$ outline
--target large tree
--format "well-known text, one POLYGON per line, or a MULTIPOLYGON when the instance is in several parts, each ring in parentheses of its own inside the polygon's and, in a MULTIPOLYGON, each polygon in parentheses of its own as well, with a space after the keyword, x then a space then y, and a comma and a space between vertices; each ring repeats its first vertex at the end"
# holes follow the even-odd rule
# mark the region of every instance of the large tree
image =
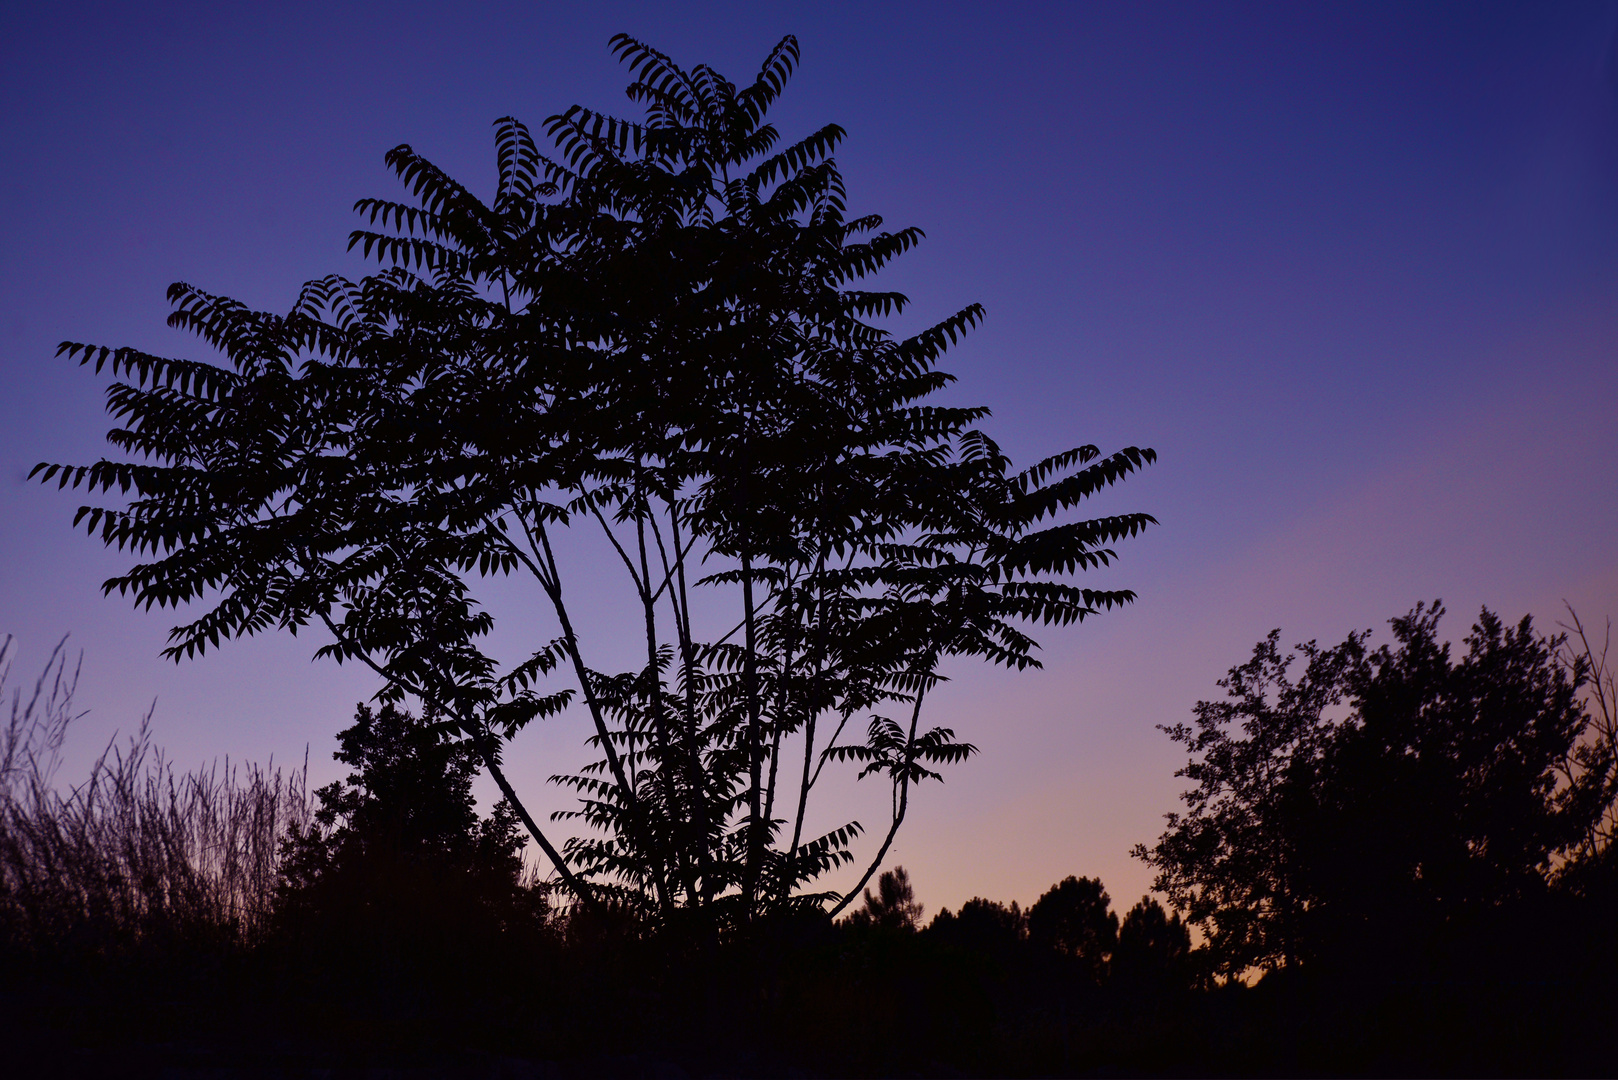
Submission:
POLYGON ((881 863, 907 813, 910 787, 975 750, 919 720, 944 658, 973 655, 1019 669, 1038 665, 1028 624, 1066 624, 1134 598, 1130 591, 1082 589, 1071 576, 1114 558, 1110 545, 1153 522, 1144 513, 1075 521, 1070 510, 1155 458, 1151 450, 1075 448, 1018 471, 978 425, 987 411, 928 402, 950 380, 937 361, 983 314, 974 304, 915 336, 897 339, 873 321, 904 309, 905 296, 853 287, 920 240, 920 230, 883 231, 880 217, 847 218, 834 124, 786 147, 765 117, 798 60, 797 41, 786 37, 744 88, 620 35, 612 45, 635 77, 627 92, 646 112, 634 123, 575 108, 549 119, 550 157, 516 119, 497 121, 498 185, 488 204, 404 145, 386 155, 413 201, 361 200, 369 224, 350 243, 388 265, 356 283, 336 276, 310 283, 287 315, 266 314, 184 284, 171 288, 171 325, 193 330, 223 354, 224 364, 65 343, 61 352, 125 378, 109 390, 113 444, 134 459, 35 470, 63 485, 133 494, 127 504, 83 507, 79 520, 108 544, 151 557, 105 586, 149 607, 201 603, 201 616, 173 631, 168 655, 181 659, 245 633, 320 625, 332 638, 320 654, 371 666, 386 680, 385 701, 413 698, 471 744, 572 892, 587 903, 605 892, 660 918, 693 907, 734 925, 771 906, 847 904, 881 863), (578 790, 585 831, 557 847, 527 811, 500 768, 503 746, 531 720, 566 713, 584 715, 599 762, 559 781, 578 790), (558 555, 557 533, 590 529, 624 567, 645 660, 621 673, 594 668, 575 619, 581 596, 558 555), (849 861, 859 822, 806 837, 806 808, 824 766, 848 761, 892 784, 892 812, 864 878, 843 897, 804 890, 827 869, 849 861), (510 661, 484 648, 493 620, 476 596, 482 579, 526 575, 555 622, 555 638, 510 661))

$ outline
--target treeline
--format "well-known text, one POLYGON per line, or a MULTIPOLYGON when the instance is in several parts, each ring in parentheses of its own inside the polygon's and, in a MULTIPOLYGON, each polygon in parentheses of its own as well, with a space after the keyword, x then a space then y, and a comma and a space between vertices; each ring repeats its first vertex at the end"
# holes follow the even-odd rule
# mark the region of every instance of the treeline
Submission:
POLYGON ((65 1060, 126 1075, 190 1066, 306 1070, 344 1064, 420 1068, 422 1075, 497 1075, 502 1061, 560 1075, 966 1075, 1363 1073, 1604 1074, 1617 1062, 1604 1018, 1616 1000, 1618 881, 1610 846, 1612 673, 1590 642, 1505 626, 1485 611, 1458 659, 1436 644, 1436 608, 1394 621, 1395 644, 1374 651, 1360 634, 1338 649, 1304 648, 1309 674, 1292 678, 1273 634, 1225 682, 1234 714, 1206 702, 1196 708, 1202 743, 1186 772, 1202 785, 1151 852, 1175 911, 1148 896, 1120 913, 1099 879, 1066 877, 1028 906, 980 897, 928 917, 904 868, 886 871, 842 920, 804 909, 715 936, 710 923, 656 923, 628 905, 579 906, 524 865, 522 832, 505 802, 480 816, 471 793, 477 754, 437 719, 392 705, 360 708, 338 742, 347 778, 307 794, 300 779, 255 769, 178 776, 141 734, 64 795, 51 770, 72 714, 72 677, 60 652, 29 698, 14 692, 4 748, 4 806, 0 808, 0 958, 11 1059, 47 1071, 65 1060), (1398 809, 1399 832, 1356 831, 1365 804, 1398 809), (1190 833, 1221 838, 1201 863, 1171 859, 1190 833), (1364 744, 1389 729, 1418 746, 1372 755, 1364 744), (1271 787, 1240 782, 1241 764, 1268 761, 1271 787), (1385 689, 1398 675, 1405 715, 1394 725, 1385 689), (1319 882, 1360 882, 1344 894, 1319 882))
MULTIPOLYGON (((1168 913, 1157 900, 1144 896, 1121 920, 1111 907, 1111 898, 1099 879, 1070 876, 1055 884, 1025 911, 1013 900, 1008 904, 975 896, 955 912, 943 908, 921 931, 942 945, 974 954, 1003 957, 1021 950, 1067 963, 1069 976, 1085 983, 1135 991, 1182 992, 1200 983, 1191 954, 1191 934, 1177 913, 1168 913)), ((887 932, 920 930, 921 906, 914 899, 914 889, 903 866, 881 876, 877 895, 866 890, 864 907, 851 914, 845 925, 858 930, 878 928, 887 932)))

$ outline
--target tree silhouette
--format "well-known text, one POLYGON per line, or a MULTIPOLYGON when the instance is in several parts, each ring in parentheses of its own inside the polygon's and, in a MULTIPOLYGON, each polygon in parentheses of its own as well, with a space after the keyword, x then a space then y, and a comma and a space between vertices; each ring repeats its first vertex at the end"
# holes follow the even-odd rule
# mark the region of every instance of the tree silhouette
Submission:
POLYGON ((1591 721, 1568 763, 1568 782, 1580 787, 1602 810, 1592 815, 1578 855, 1586 861, 1612 859, 1613 840, 1618 837, 1618 673, 1609 657, 1611 641, 1611 619, 1607 624, 1598 650, 1593 638, 1593 631, 1585 627, 1575 610, 1568 604, 1569 623, 1558 623, 1563 629, 1555 659, 1576 683, 1583 679, 1586 709, 1591 721))
POLYGON ((878 879, 878 892, 874 896, 869 889, 864 891, 864 905, 851 913, 847 920, 850 925, 896 931, 913 932, 919 928, 924 909, 917 900, 907 871, 901 866, 896 866, 893 870, 882 873, 878 879))
POLYGON ((1154 990, 1186 989, 1191 985, 1192 973, 1190 962, 1191 941, 1189 931, 1177 912, 1170 914, 1156 899, 1144 897, 1124 915, 1118 930, 1116 947, 1112 955, 1111 976, 1120 987, 1154 990))
POLYGON ((1230 700, 1195 704, 1196 727, 1180 724, 1163 730, 1191 751, 1194 759, 1178 772, 1198 785, 1184 796, 1189 812, 1168 814, 1169 829, 1150 852, 1139 844, 1134 852, 1159 870, 1154 887, 1189 915, 1189 922, 1204 929, 1217 971, 1236 976, 1251 966, 1280 966, 1297 962, 1297 924, 1304 902, 1298 891, 1300 837, 1307 817, 1301 808, 1316 790, 1326 742, 1336 728, 1327 711, 1342 702, 1347 669, 1363 652, 1364 635, 1353 635, 1338 649, 1322 650, 1313 642, 1298 647, 1308 662, 1295 682, 1289 675, 1295 656, 1280 654, 1278 629, 1254 647, 1253 658, 1220 680, 1230 700))
POLYGON ((1110 899, 1099 879, 1069 876, 1051 887, 1028 910, 1028 932, 1031 943, 1079 962, 1097 984, 1105 978, 1109 959, 1116 946, 1119 925, 1117 916, 1110 909, 1110 899))
POLYGON ((1321 966, 1384 974, 1456 964, 1464 953, 1484 958, 1537 906, 1562 860, 1576 851, 1601 809, 1599 771, 1569 780, 1566 765, 1591 723, 1577 697, 1584 670, 1567 671, 1554 658, 1564 639, 1537 635, 1528 617, 1512 628, 1484 608, 1458 661, 1436 635, 1443 608, 1436 604, 1391 621, 1395 644, 1369 650, 1366 634, 1352 634, 1338 647, 1298 646, 1308 663, 1296 683, 1288 675, 1296 656, 1280 654, 1276 631, 1222 681, 1230 701, 1197 703, 1197 723, 1165 729, 1196 755, 1181 773, 1197 783, 1155 848, 1135 850, 1158 870, 1157 886, 1205 932, 1215 969, 1230 978, 1251 967, 1321 966))
POLYGON ((375 710, 359 705, 353 726, 338 734, 339 748, 334 757, 351 768, 350 777, 317 790, 313 828, 299 831, 291 841, 294 867, 288 874, 300 877, 321 875, 345 864, 371 859, 413 859, 452 864, 514 884, 520 875, 522 838, 511 806, 503 801, 496 804, 489 819, 479 818, 470 788, 480 765, 468 745, 448 738, 442 726, 413 716, 390 704, 375 710))
POLYGON ((930 935, 955 946, 979 952, 1003 951, 1027 940, 1027 917, 1014 900, 1009 905, 979 897, 974 897, 964 903, 958 914, 942 908, 926 929, 930 935))
POLYGON ((327 953, 320 966, 329 972, 345 967, 336 956, 353 957, 353 964, 419 967, 436 964, 460 967, 488 954, 507 932, 528 933, 543 928, 549 912, 546 890, 523 882, 522 839, 514 810, 502 800, 485 819, 476 812, 470 783, 481 765, 469 746, 448 736, 443 726, 389 704, 375 710, 360 705, 353 726, 340 733, 336 759, 351 767, 348 778, 317 790, 315 816, 306 829, 294 827, 284 843, 280 914, 285 933, 327 953))
POLYGON ((1144 513, 1072 521, 1077 505, 1155 458, 1151 450, 1077 447, 1019 471, 976 425, 987 411, 928 402, 951 378, 937 367, 943 352, 983 316, 975 304, 910 338, 896 339, 873 321, 902 311, 906 297, 851 287, 920 241, 920 230, 883 231, 880 217, 847 218, 834 124, 786 147, 765 117, 797 64, 797 41, 785 37, 744 87, 621 35, 612 39, 645 119, 630 122, 575 108, 547 120, 550 158, 518 120, 497 121, 498 186, 488 205, 405 145, 386 155, 414 201, 361 200, 368 224, 350 243, 387 267, 357 283, 333 276, 308 284, 288 315, 264 313, 182 283, 171 288, 171 325, 192 330, 225 356, 223 365, 68 343, 60 351, 126 379, 109 389, 113 445, 138 460, 36 468, 43 481, 132 496, 126 505, 82 507, 77 521, 109 545, 150 558, 104 586, 148 607, 201 603, 202 614, 172 631, 168 656, 181 660, 244 634, 320 626, 331 638, 317 654, 370 666, 386 680, 383 705, 414 700, 475 752, 573 896, 585 904, 606 897, 659 921, 692 907, 713 926, 743 924, 768 907, 846 907, 881 865, 908 813, 911 787, 976 751, 920 717, 946 657, 969 656, 1020 669, 1038 665, 1028 624, 1064 625, 1133 599, 1132 591, 1081 589, 1068 579, 1116 557, 1110 545, 1153 523, 1144 513), (555 780, 577 791, 580 832, 558 847, 526 810, 500 767, 500 747, 536 719, 583 712, 598 762, 555 780), (621 673, 596 669, 575 622, 579 599, 554 540, 562 530, 590 531, 623 567, 645 660, 621 673), (812 890, 818 876, 851 860, 860 822, 806 837, 806 809, 825 766, 847 762, 891 785, 891 815, 863 878, 843 897, 812 890), (477 601, 483 579, 525 576, 556 634, 513 663, 485 649, 494 618, 477 601), (704 641, 700 627, 731 627, 704 641))

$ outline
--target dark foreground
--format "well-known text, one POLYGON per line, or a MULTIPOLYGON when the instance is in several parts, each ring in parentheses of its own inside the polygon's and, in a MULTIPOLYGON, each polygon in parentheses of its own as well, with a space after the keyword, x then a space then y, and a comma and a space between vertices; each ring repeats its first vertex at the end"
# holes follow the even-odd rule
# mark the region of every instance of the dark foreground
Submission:
POLYGON ((762 932, 755 941, 705 949, 639 942, 618 929, 582 927, 521 943, 466 940, 449 927, 425 928, 410 942, 357 928, 347 937, 242 952, 188 947, 183 953, 19 959, 8 964, 1 1003, 7 1076, 257 1077, 425 1077, 1431 1075, 1613 1075, 1617 1069, 1614 965, 1606 947, 1557 953, 1530 969, 1474 970, 1450 977, 1336 980, 1274 974, 1252 988, 1099 984, 1063 961, 1017 944, 975 947, 924 933, 860 929, 806 921, 762 932))

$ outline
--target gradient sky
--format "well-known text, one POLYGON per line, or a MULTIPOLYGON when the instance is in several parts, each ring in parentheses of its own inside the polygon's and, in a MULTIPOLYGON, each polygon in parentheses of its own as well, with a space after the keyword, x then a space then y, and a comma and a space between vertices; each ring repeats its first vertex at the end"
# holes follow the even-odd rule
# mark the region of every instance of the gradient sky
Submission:
MULTIPOLYGON (((130 562, 68 529, 78 498, 24 482, 35 461, 90 462, 103 452, 102 381, 51 354, 63 338, 202 358, 205 349, 165 327, 164 287, 176 279, 284 311, 305 278, 367 269, 344 249, 355 198, 398 193, 381 154, 406 141, 483 193, 493 188, 492 119, 512 113, 534 125, 572 103, 630 112, 606 39, 619 30, 744 81, 784 32, 800 36, 804 63, 774 118, 788 137, 835 120, 850 132, 840 156, 854 211, 925 229, 928 241, 878 281, 913 296, 911 328, 981 300, 990 319, 945 365, 961 377, 950 398, 993 408, 989 430, 1022 461, 1083 442, 1156 447, 1160 463, 1095 504, 1098 511, 1149 510, 1162 523, 1094 581, 1138 590, 1137 606, 1043 638, 1045 671, 1016 675, 962 666, 933 713, 984 753, 917 794, 895 850, 931 911, 978 894, 1026 903, 1067 873, 1100 875, 1121 907, 1146 891, 1150 873, 1126 852, 1156 837, 1181 788, 1179 752, 1154 726, 1179 721, 1268 630, 1334 642, 1437 596, 1449 605, 1448 636, 1459 641, 1480 605, 1552 626, 1567 599, 1590 621, 1618 614, 1618 9, 1612 1, 1552 5, 1168 4, 43 4, 11 0, 0 9, 0 192, 12 218, 0 235, 0 630, 21 642, 12 686, 28 682, 63 633, 85 660, 67 778, 156 701, 156 737, 183 768, 216 758, 300 761, 308 746, 312 780, 334 779, 334 734, 377 687, 367 674, 309 660, 319 640, 278 636, 239 643, 178 667, 157 658, 172 617, 101 597, 98 584, 130 562)), ((581 761, 584 731, 577 717, 526 732, 510 754, 513 777, 544 811, 567 802, 543 778, 581 761)), ((885 793, 873 780, 819 814, 884 822, 885 793)), ((512 592, 494 605, 520 628, 531 600, 512 592)))

